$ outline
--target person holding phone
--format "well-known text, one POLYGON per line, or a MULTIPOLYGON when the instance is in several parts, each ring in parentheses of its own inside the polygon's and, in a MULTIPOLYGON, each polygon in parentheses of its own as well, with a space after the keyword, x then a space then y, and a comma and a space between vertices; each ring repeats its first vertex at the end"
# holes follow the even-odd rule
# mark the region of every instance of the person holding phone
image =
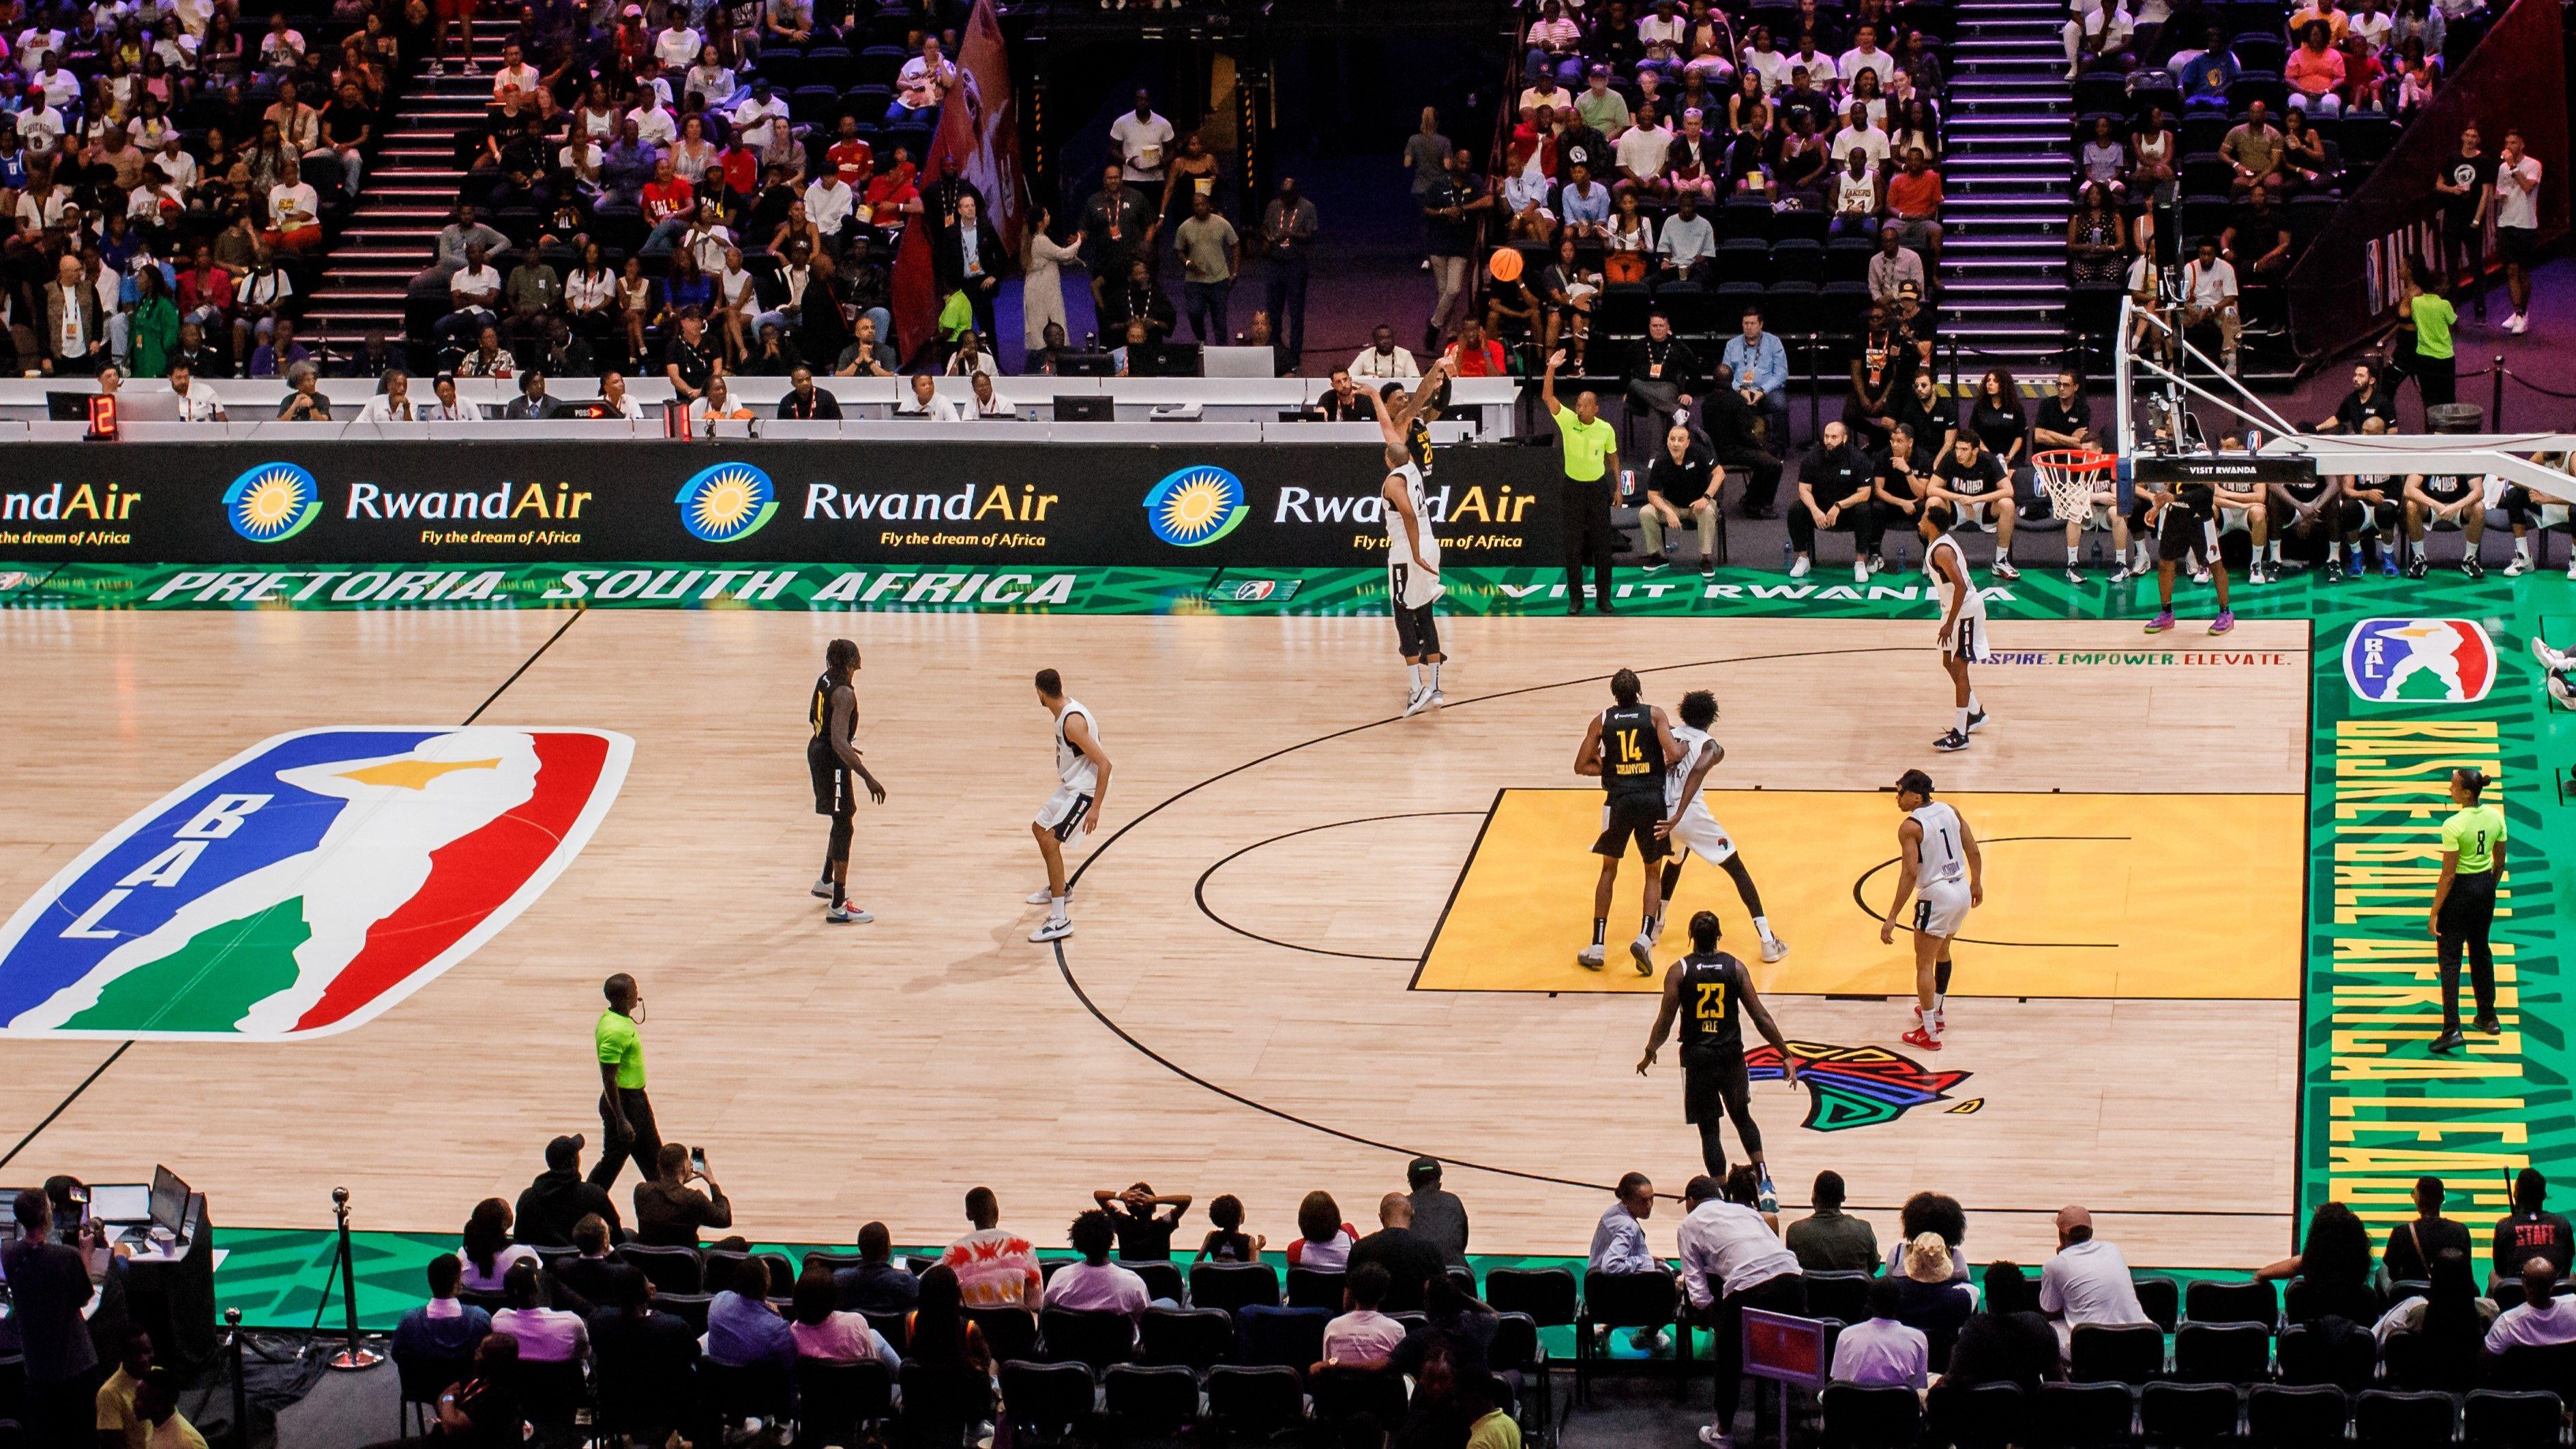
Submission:
POLYGON ((637 1185, 634 1194, 637 1242, 653 1246, 698 1247, 703 1228, 728 1229, 733 1223, 730 1201, 709 1170, 705 1150, 674 1142, 661 1145, 654 1179, 637 1185), (693 1179, 705 1182, 705 1192, 690 1185, 693 1179))

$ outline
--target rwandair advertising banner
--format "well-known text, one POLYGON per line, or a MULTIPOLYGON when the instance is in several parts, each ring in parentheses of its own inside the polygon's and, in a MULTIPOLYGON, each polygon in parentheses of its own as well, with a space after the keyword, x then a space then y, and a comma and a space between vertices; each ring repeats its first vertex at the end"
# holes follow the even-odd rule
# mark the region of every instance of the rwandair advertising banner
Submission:
MULTIPOLYGON (((1384 447, 1358 443, 1191 445, 1177 424, 1174 444, 919 442, 418 442, 36 444, 14 447, 0 494, 0 557, 16 561, 274 564, 499 563, 635 560, 1193 567, 1367 567, 1384 558, 1384 447)), ((1446 563, 1535 567, 1561 559, 1556 450, 1482 444, 1441 450, 1426 495, 1446 563)))

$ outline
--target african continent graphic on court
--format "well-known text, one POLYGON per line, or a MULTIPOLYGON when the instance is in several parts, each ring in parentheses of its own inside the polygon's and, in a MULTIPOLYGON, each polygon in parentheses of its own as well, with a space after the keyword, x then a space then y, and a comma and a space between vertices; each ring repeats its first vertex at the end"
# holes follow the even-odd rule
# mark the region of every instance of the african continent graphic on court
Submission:
POLYGON ((0 1030, 12 1035, 71 1033, 276 1039, 329 1033, 362 1023, 461 960, 518 914, 580 850, 622 782, 632 742, 606 731, 472 727, 455 729, 340 728, 299 732, 266 740, 143 811, 72 863, 0 928, 0 1030))

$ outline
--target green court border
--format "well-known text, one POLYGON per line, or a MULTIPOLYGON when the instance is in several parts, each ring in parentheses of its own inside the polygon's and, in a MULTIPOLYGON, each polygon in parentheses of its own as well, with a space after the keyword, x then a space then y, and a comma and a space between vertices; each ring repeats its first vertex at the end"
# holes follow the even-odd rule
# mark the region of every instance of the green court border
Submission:
MULTIPOLYGON (((2576 806, 2560 804, 2549 777, 2576 765, 2576 716, 2547 706, 2526 643, 2540 629, 2562 642, 2576 622, 2576 587, 2554 572, 2473 582, 2447 571, 2425 580, 2292 581, 2235 591, 2239 617, 2311 621, 2309 900, 2292 1204, 2299 1218, 2337 1193, 2376 1225, 2403 1215, 2391 1199, 2420 1172, 2439 1172, 2454 1184, 2453 1212, 2481 1234, 2499 1210, 2501 1178, 2528 1162, 2561 1180, 2576 1175, 2576 1044, 2570 1041, 2561 923, 2576 906, 2576 806), (2514 835, 2511 914, 2496 932, 2515 966, 2524 1020, 2513 1052, 2472 1056, 2489 1075, 2459 1079, 2424 1053, 2432 1032, 2402 994, 2430 979, 2430 957, 2395 974, 2362 970, 2372 951, 2411 950, 2404 916, 2336 922, 2337 868, 2338 730, 2368 720, 2492 728, 2491 761, 2514 835), (2341 646, 2358 620, 2393 615, 2476 619, 2499 650, 2499 678, 2477 704, 2378 706, 2356 701, 2342 677, 2341 646), (2380 1126, 2338 1144, 2337 1121, 2380 1126), (2383 1063, 2336 1048, 2376 1042, 2383 1063)), ((1385 611, 1383 575, 1375 570, 1193 570, 1125 568, 915 568, 773 563, 723 571, 681 564, 217 568, 0 562, 0 609, 247 609, 675 607, 810 610, 1243 616, 1369 616, 1385 611)), ((1724 568, 1706 581, 1686 571, 1618 571, 1618 603, 1630 617, 1934 619, 1921 575, 1900 569, 1862 586, 1827 573, 1792 582, 1776 571, 1724 568)), ((331 1260, 331 1236, 318 1230, 225 1229, 217 1298, 265 1328, 310 1324, 331 1260)), ((2001 668, 2227 667, 2240 652, 2202 634, 2210 591, 2183 588, 2184 628, 2126 649, 2007 652, 2001 668)), ((1988 589, 1989 612, 2002 619, 2142 619, 2154 608, 2151 582, 2071 584, 2035 566, 2014 584, 1988 589)), ((419 1293, 421 1262, 454 1242, 448 1233, 361 1233, 356 1241, 361 1322, 386 1328, 419 1293)), ((1493 617, 1561 615, 1565 597, 1557 570, 1453 570, 1444 612, 1493 617)), ((1579 1262, 1545 1257, 1480 1259, 1479 1267, 1579 1262)))

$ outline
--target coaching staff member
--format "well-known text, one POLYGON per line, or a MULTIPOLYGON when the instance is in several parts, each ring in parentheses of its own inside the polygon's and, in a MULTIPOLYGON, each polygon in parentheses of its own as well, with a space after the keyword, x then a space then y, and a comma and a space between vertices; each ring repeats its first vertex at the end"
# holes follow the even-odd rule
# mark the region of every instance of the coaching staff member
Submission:
POLYGON ((601 1157, 588 1176, 589 1183, 604 1190, 613 1185, 624 1162, 631 1158, 640 1176, 648 1182, 655 1179, 661 1142, 647 1093, 644 1055, 637 1026, 643 1015, 640 989, 631 974, 619 973, 607 978, 602 989, 608 1005, 595 1024, 595 1045, 602 1086, 600 1106, 604 1135, 601 1157))
POLYGON ((1560 435, 1563 452, 1564 482, 1563 491, 1568 615, 1582 612, 1582 576, 1587 560, 1593 573, 1596 610, 1603 614, 1614 614, 1612 568, 1614 533, 1611 518, 1617 447, 1615 430, 1599 416, 1598 395, 1588 390, 1579 393, 1570 413, 1555 400, 1554 377, 1567 356, 1561 349, 1549 355, 1542 381, 1542 400, 1560 435))
POLYGON ((2441 868, 2428 923, 2435 940, 2443 994, 2443 1030, 2430 1049, 2443 1054, 2463 1046, 2457 999, 2462 949, 2465 944, 2470 961, 2477 1004, 2474 1029, 2485 1036, 2497 1033, 2494 971, 2489 936, 2506 847, 2506 821, 2501 809, 2480 802, 2488 779, 2477 770, 2455 770, 2449 788, 2451 802, 2462 807, 2444 822, 2441 832, 2441 868))

